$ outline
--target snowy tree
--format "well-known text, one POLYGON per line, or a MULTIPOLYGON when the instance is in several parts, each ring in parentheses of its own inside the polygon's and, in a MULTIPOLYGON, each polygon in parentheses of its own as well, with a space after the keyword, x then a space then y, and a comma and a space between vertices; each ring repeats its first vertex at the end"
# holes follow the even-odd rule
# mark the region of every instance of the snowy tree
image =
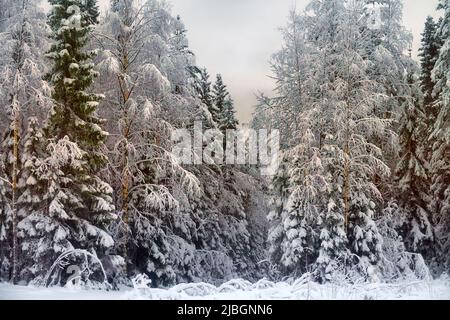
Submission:
MULTIPOLYGON (((335 280, 338 272, 342 270, 342 266, 346 267, 347 261, 350 260, 349 250, 347 249, 348 241, 346 232, 345 219, 342 210, 344 206, 341 196, 341 190, 339 186, 333 183, 332 178, 335 174, 331 171, 327 176, 323 176, 325 183, 321 192, 323 199, 317 223, 319 230, 319 240, 320 244, 316 264, 316 277, 318 281, 323 282, 331 281, 335 280)), ((326 146, 323 151, 333 156, 334 151, 332 147, 326 146)), ((331 165, 329 170, 336 170, 331 165)), ((322 173, 324 173, 324 168, 320 168, 322 173)))
MULTIPOLYGON (((86 165, 86 153, 66 136, 55 143, 50 143, 47 148, 48 155, 37 169, 38 180, 34 186, 45 185, 45 193, 40 195, 41 202, 37 210, 31 213, 18 224, 19 234, 21 240, 21 251, 24 258, 22 262, 21 277, 24 281, 41 284, 53 263, 60 255, 75 249, 85 248, 100 258, 112 247, 114 243, 112 238, 102 227, 108 222, 104 216, 100 219, 92 214, 101 211, 110 210, 110 201, 97 197, 97 207, 93 207, 90 212, 86 207, 86 198, 80 198, 79 191, 89 192, 89 185, 80 186, 77 177, 81 176, 87 178, 85 171, 86 165)), ((103 194, 110 194, 113 190, 104 182, 100 187, 103 194)))
POLYGON ((225 104, 229 97, 229 93, 226 86, 223 81, 222 76, 218 73, 215 83, 214 83, 212 92, 213 102, 214 103, 216 112, 212 113, 214 121, 218 124, 219 128, 221 124, 222 113, 224 112, 225 104))
MULTIPOLYGON (((290 189, 289 187, 292 183, 291 177, 286 166, 282 166, 277 177, 274 179, 273 186, 275 193, 275 197, 274 201, 275 209, 269 215, 268 219, 274 223, 269 233, 269 252, 272 262, 277 264, 282 274, 293 274, 299 276, 304 272, 310 270, 310 266, 314 261, 316 257, 315 242, 317 242, 317 238, 312 227, 317 212, 315 206, 311 206, 309 202, 316 194, 315 184, 303 189, 301 185, 289 196, 290 189)), ((305 185, 309 182, 305 180, 305 185)))
POLYGON ((121 219, 112 232, 117 240, 117 248, 126 258, 129 274, 147 272, 156 283, 168 283, 174 280, 175 275, 168 261, 171 249, 163 224, 164 215, 176 212, 179 208, 179 202, 174 195, 174 185, 182 186, 187 194, 199 192, 198 182, 196 177, 182 167, 171 153, 171 133, 174 128, 173 123, 168 121, 165 112, 183 103, 183 96, 188 89, 188 70, 191 63, 184 39, 184 28, 179 19, 171 17, 165 6, 158 2, 146 1, 139 3, 127 0, 120 0, 111 2, 111 7, 97 33, 99 44, 102 49, 98 67, 102 75, 99 85, 107 94, 108 98, 103 107, 109 114, 112 135, 109 144, 112 155, 113 184, 118 191, 116 197, 121 219))
MULTIPOLYGON (((424 166, 429 170, 433 149, 433 144, 427 140, 433 131, 433 127, 437 117, 436 103, 437 97, 433 94, 435 84, 432 78, 432 73, 439 55, 439 50, 442 45, 440 37, 437 32, 438 24, 434 22, 433 18, 427 17, 425 25, 425 29, 422 35, 422 44, 419 53, 421 64, 420 80, 421 84, 421 88, 424 96, 423 101, 423 108, 424 118, 421 119, 426 126, 421 132, 416 135, 416 140, 422 144, 422 154, 417 156, 421 158, 422 164, 424 166)), ((426 184, 427 192, 429 195, 430 182, 428 178, 426 184)), ((415 127, 416 123, 410 123, 412 129, 415 127)), ((426 204, 429 204, 430 200, 429 198, 426 204)), ((427 252, 426 248, 421 252, 427 252)), ((432 224, 432 219, 428 222, 432 224)))
POLYGON ((216 106, 211 88, 210 76, 206 68, 192 68, 191 73, 194 78, 194 87, 197 94, 200 99, 207 108, 207 115, 206 119, 211 118, 205 123, 209 127, 214 128, 218 126, 217 122, 219 110, 216 106))
POLYGON ((439 35, 444 41, 434 68, 432 72, 432 79, 435 84, 433 93, 437 98, 435 105, 437 116, 430 139, 430 143, 432 143, 431 174, 431 184, 432 200, 430 204, 430 210, 433 214, 434 222, 436 226, 436 237, 439 253, 436 263, 438 272, 442 270, 448 270, 450 241, 449 237, 450 223, 450 166, 450 98, 450 3, 446 0, 441 0, 438 7, 444 11, 444 16, 438 29, 439 35))
POLYGON ((37 117, 30 117, 28 123, 27 132, 23 140, 23 152, 21 160, 21 169, 18 181, 18 194, 20 195, 17 201, 18 211, 18 215, 21 219, 26 218, 28 214, 38 211, 42 208, 42 201, 41 197, 45 192, 46 188, 46 184, 42 182, 39 171, 43 164, 43 160, 45 157, 45 150, 43 150, 43 136, 37 117))
MULTIPOLYGON (((101 221, 103 215, 106 219, 113 208, 111 201, 110 187, 97 176, 99 170, 103 167, 107 160, 104 150, 103 145, 108 133, 102 130, 100 126, 104 121, 96 116, 96 109, 102 96, 88 92, 97 74, 93 69, 91 58, 95 56, 95 52, 83 50, 93 27, 92 23, 96 20, 98 13, 95 2, 78 2, 78 0, 61 1, 55 0, 49 20, 55 42, 48 54, 49 58, 54 61, 53 71, 47 76, 54 88, 53 98, 55 103, 44 129, 45 137, 55 141, 67 138, 78 146, 84 153, 86 163, 81 175, 71 177, 79 183, 80 201, 86 203, 77 208, 90 211, 90 215, 101 221)), ((67 175, 73 174, 68 170, 67 175)))
MULTIPOLYGON (((11 249, 10 240, 11 220, 12 216, 11 212, 10 201, 8 196, 6 192, 9 188, 9 181, 1 177, 0 182, 0 199, 1 203, 0 212, 0 261, 1 265, 0 270, 0 279, 4 281, 10 280, 11 276, 11 249)), ((0 174, 4 176, 4 169, 2 164, 0 170, 0 174)))
POLYGON ((379 230, 383 237, 383 254, 380 266, 383 276, 383 280, 387 282, 396 281, 403 279, 414 280, 421 279, 430 279, 430 271, 421 254, 408 251, 399 230, 403 229, 409 218, 410 213, 405 211, 394 202, 390 202, 377 219, 376 223, 379 230))
MULTIPOLYGON (((372 111, 378 117, 394 120, 388 126, 393 132, 398 133, 398 121, 402 112, 402 108, 409 91, 407 80, 408 67, 414 63, 408 53, 412 45, 412 35, 404 26, 402 22, 403 12, 403 2, 399 0, 366 0, 365 13, 375 8, 375 17, 370 15, 365 17, 367 30, 365 31, 368 38, 367 57, 371 62, 368 68, 370 79, 378 83, 377 91, 385 96, 385 102, 372 111), (376 19, 375 24, 371 24, 371 19, 376 19)), ((398 142, 395 135, 374 135, 370 141, 382 149, 382 159, 389 167, 394 173, 398 159, 397 150, 398 142)), ((383 177, 374 174, 374 181, 382 193, 385 199, 393 198, 395 193, 392 175, 383 177)))
POLYGON ((366 4, 365 9, 366 12, 373 7, 377 7, 381 16, 369 18, 379 19, 379 24, 371 27, 368 20, 365 27, 369 29, 365 32, 370 39, 368 43, 368 54, 370 59, 373 63, 369 68, 372 81, 376 80, 380 85, 381 92, 385 93, 389 97, 384 106, 380 106, 375 112, 377 116, 397 118, 401 111, 401 105, 402 89, 406 83, 405 70, 406 66, 411 63, 411 59, 406 53, 411 46, 412 36, 405 28, 402 23, 403 11, 403 4, 401 0, 365 0, 366 4))
MULTIPOLYGON (((381 254, 381 237, 373 220, 377 202, 381 201, 381 194, 373 182, 374 174, 389 175, 389 168, 383 163, 381 149, 371 142, 373 135, 391 134, 389 127, 390 121, 379 117, 372 112, 385 102, 376 82, 370 78, 370 63, 367 59, 368 31, 364 27, 364 4, 353 1, 346 3, 336 0, 323 1, 311 1, 304 17, 291 20, 301 24, 297 29, 306 31, 306 37, 289 37, 287 47, 295 48, 292 42, 302 38, 307 45, 297 46, 298 50, 288 51, 289 61, 307 62, 294 77, 284 75, 285 70, 281 64, 277 65, 278 95, 271 103, 286 102, 292 116, 286 115, 286 119, 295 131, 290 133, 291 141, 289 167, 290 186, 285 209, 301 219, 294 220, 292 215, 286 214, 279 223, 289 228, 283 230, 288 240, 294 234, 301 236, 314 235, 314 241, 304 242, 312 245, 311 264, 315 264, 320 281, 330 281, 339 261, 353 268, 356 264, 363 275, 367 275, 370 266, 379 263, 381 254), (296 105, 285 98, 288 94, 301 103, 296 105), (302 226, 301 221, 306 214, 311 218, 302 226)), ((292 241, 286 240, 289 246, 279 248, 289 259, 298 261, 299 256, 290 249, 292 241)), ((299 268, 297 272, 306 271, 299 268)))
MULTIPOLYGON (((20 236, 22 240, 21 250, 29 257, 23 264, 24 280, 40 279, 60 254, 72 249, 87 249, 101 257, 113 244, 112 238, 102 229, 113 219, 112 188, 98 177, 98 171, 102 169, 107 159, 103 152, 103 143, 107 135, 101 128, 102 120, 96 116, 96 109, 101 96, 88 92, 96 74, 90 59, 96 54, 85 49, 94 22, 98 14, 95 1, 63 0, 51 0, 52 10, 49 16, 49 21, 54 42, 47 56, 53 61, 53 68, 47 77, 53 87, 53 106, 44 129, 44 136, 47 140, 46 154, 37 170, 39 179, 36 183, 47 186, 41 195, 42 206, 19 223, 20 236)), ((34 183, 32 176, 27 178, 34 183)))
POLYGON ((217 111, 214 113, 212 113, 214 121, 218 124, 219 129, 225 132, 228 130, 236 129, 238 123, 235 117, 235 113, 233 103, 230 95, 226 86, 223 81, 222 76, 219 74, 213 87, 213 102, 217 111))
MULTIPOLYGON (((289 23, 282 31, 284 42, 284 48, 272 56, 271 68, 277 83, 277 90, 281 93, 270 99, 264 96, 259 97, 260 104, 257 109, 258 117, 262 117, 261 123, 261 127, 267 129, 279 129, 281 136, 281 145, 286 148, 296 145, 299 131, 299 121, 293 121, 299 114, 301 106, 309 101, 308 88, 311 78, 309 66, 311 62, 311 47, 306 38, 304 17, 298 14, 294 11, 291 11, 289 17, 289 23)), ((258 120, 255 116, 253 121, 258 120)))
POLYGON ((422 35, 421 46, 419 55, 421 62, 421 73, 420 77, 422 90, 424 94, 424 104, 427 110, 427 123, 431 125, 435 121, 436 114, 433 110, 433 103, 435 100, 433 96, 434 85, 431 75, 438 57, 440 44, 437 38, 437 26, 432 17, 427 17, 424 31, 422 35))
POLYGON ((234 130, 238 128, 239 122, 236 118, 236 113, 233 100, 230 98, 225 101, 225 102, 221 117, 221 129, 225 131, 228 130, 234 130))
POLYGON ((8 122, 2 145, 2 160, 5 166, 4 176, 2 178, 7 180, 5 192, 10 205, 11 223, 7 237, 12 241, 12 280, 17 281, 18 246, 17 237, 17 225, 18 219, 16 206, 18 195, 18 176, 20 169, 20 162, 21 148, 20 143, 24 118, 33 115, 42 117, 48 108, 50 91, 48 85, 41 79, 45 71, 43 55, 48 46, 48 42, 46 38, 47 27, 45 23, 44 14, 39 7, 40 3, 27 0, 16 1, 4 3, 5 11, 4 24, 0 32, 0 39, 3 44, 0 51, 3 58, 0 64, 0 81, 2 85, 0 92, 0 101, 5 108, 2 115, 6 115, 8 119, 1 119, 3 124, 8 122))
MULTIPOLYGON (((43 135, 39 126, 38 119, 34 117, 29 117, 27 132, 23 140, 23 152, 21 160, 21 170, 18 181, 18 193, 20 195, 17 201, 18 215, 22 220, 26 220, 28 216, 42 211, 43 203, 43 196, 46 192, 47 184, 45 180, 41 178, 40 170, 46 155, 43 149, 43 135)), ((35 265, 35 261, 26 259, 21 259, 20 266, 20 279, 27 281, 33 280, 35 274, 28 271, 37 269, 40 267, 35 265)), ((27 241, 33 242, 27 237, 30 235, 34 236, 34 234, 26 234, 26 238, 23 230, 21 230, 21 237, 24 243, 18 251, 24 254, 31 254, 27 247, 27 241)))
POLYGON ((428 212, 427 205, 429 202, 429 182, 428 163, 425 150, 427 145, 426 139, 428 130, 425 106, 421 97, 419 85, 411 71, 409 75, 410 91, 404 104, 404 108, 400 122, 400 129, 399 133, 400 141, 400 158, 397 166, 396 177, 398 192, 397 199, 402 209, 408 214, 409 222, 404 235, 408 249, 415 252, 419 252, 426 256, 432 255, 434 238, 434 233, 432 224, 432 220, 428 212))

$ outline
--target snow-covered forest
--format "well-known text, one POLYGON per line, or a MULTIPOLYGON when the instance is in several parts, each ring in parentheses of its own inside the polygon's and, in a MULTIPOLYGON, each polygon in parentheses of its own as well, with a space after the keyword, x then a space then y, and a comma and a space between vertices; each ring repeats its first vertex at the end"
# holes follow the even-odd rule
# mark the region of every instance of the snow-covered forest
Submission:
POLYGON ((169 3, 157 0, 110 0, 109 8, 101 13, 95 0, 0 0, 0 283, 40 286, 82 286, 111 289, 146 287, 167 288, 191 283, 215 293, 223 287, 277 288, 276 282, 286 281, 285 289, 310 281, 319 292, 322 286, 366 286, 374 282, 389 286, 397 283, 445 279, 450 270, 450 1, 440 0, 441 19, 428 18, 424 23, 419 62, 411 54, 412 35, 402 26, 402 0, 309 0, 305 11, 292 10, 282 31, 283 44, 270 60, 276 85, 271 95, 261 95, 249 128, 280 131, 281 164, 275 176, 262 175, 258 165, 233 165, 210 161, 183 164, 173 153, 173 133, 179 130, 194 134, 198 123, 226 134, 240 127, 226 79, 198 65, 188 44, 187 29, 181 18, 172 14, 169 3))

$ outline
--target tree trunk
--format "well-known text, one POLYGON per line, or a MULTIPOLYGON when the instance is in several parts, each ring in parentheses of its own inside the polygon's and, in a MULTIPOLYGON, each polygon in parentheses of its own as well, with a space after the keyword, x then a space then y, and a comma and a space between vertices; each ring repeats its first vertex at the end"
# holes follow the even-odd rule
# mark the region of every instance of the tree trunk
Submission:
POLYGON ((350 134, 351 136, 350 123, 351 112, 350 105, 350 100, 349 102, 351 92, 349 79, 347 79, 347 85, 346 104, 345 102, 346 110, 345 130, 344 161, 344 169, 343 176, 344 180, 343 193, 344 211, 345 229, 348 230, 349 223, 350 209, 350 161, 351 157, 350 152, 350 134))
POLYGON ((17 278, 18 251, 17 229, 17 225, 18 221, 17 216, 16 200, 17 196, 17 181, 19 162, 19 139, 20 141, 19 132, 19 111, 15 107, 16 103, 16 99, 14 96, 13 105, 13 157, 12 180, 12 197, 11 201, 12 215, 12 280, 13 284, 16 284, 17 278))

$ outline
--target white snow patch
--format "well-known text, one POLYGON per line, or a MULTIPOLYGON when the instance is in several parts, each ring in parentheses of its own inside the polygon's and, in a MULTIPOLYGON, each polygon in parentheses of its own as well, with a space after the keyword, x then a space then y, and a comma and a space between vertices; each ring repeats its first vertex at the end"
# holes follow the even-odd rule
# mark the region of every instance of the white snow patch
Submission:
POLYGON ((263 279, 254 284, 239 279, 228 282, 218 287, 203 283, 180 284, 170 289, 153 289, 140 286, 134 289, 127 288, 120 291, 105 291, 69 288, 46 288, 26 286, 15 286, 5 283, 0 284, 0 299, 11 300, 11 299, 50 300, 129 300, 176 300, 180 299, 199 300, 277 300, 281 299, 288 300, 366 300, 370 299, 377 300, 450 300, 450 280, 446 278, 441 280, 409 282, 390 284, 372 283, 352 285, 348 284, 330 284, 322 285, 300 279, 292 283, 282 282, 276 283, 263 279))

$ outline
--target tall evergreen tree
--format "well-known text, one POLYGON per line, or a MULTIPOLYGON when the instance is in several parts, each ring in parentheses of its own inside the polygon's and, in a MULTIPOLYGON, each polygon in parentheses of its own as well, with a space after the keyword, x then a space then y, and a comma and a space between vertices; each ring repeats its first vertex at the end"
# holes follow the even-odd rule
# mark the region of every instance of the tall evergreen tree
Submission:
POLYGON ((436 99, 433 96, 433 92, 435 84, 432 79, 432 70, 433 70, 439 55, 439 47, 440 47, 437 35, 437 26, 432 17, 428 16, 426 22, 424 31, 422 34, 421 47, 419 50, 419 55, 421 63, 421 73, 420 78, 422 90, 424 94, 424 104, 426 109, 427 121, 429 124, 433 123, 436 117, 436 113, 433 109, 433 103, 436 99))
POLYGON ((28 272, 31 278, 42 278, 55 259, 64 252, 75 249, 87 249, 100 256, 104 255, 113 244, 111 237, 103 230, 113 218, 112 188, 99 177, 99 172, 105 164, 107 159, 103 151, 103 144, 107 135, 101 128, 103 121, 95 115, 101 96, 88 91, 96 76, 91 59, 95 56, 95 52, 87 51, 86 45, 98 13, 95 1, 69 0, 51 0, 52 9, 49 18, 49 24, 53 32, 52 37, 54 42, 47 56, 53 61, 53 67, 47 78, 53 87, 53 96, 54 104, 44 129, 44 136, 48 141, 47 150, 48 154, 39 169, 39 177, 47 187, 41 196, 45 205, 20 222, 19 226, 25 254, 31 258, 24 267, 24 272, 28 272), (38 264, 39 268, 33 268, 32 263, 38 264))
POLYGON ((45 150, 43 150, 43 135, 37 117, 30 117, 28 121, 27 132, 23 140, 23 152, 21 160, 21 170, 18 181, 18 193, 20 195, 17 201, 18 210, 18 216, 23 219, 30 213, 41 210, 42 202, 41 196, 45 193, 46 186, 42 182, 39 175, 39 170, 43 164, 43 160, 45 156, 45 150))
POLYGON ((408 224, 403 235, 409 250, 422 253, 426 257, 433 256, 432 252, 434 245, 434 232, 432 224, 432 220, 428 212, 427 204, 429 203, 429 173, 425 150, 427 145, 427 120, 421 92, 419 85, 411 69, 407 78, 410 84, 410 91, 403 106, 404 108, 400 121, 400 129, 399 133, 400 143, 400 156, 396 171, 397 197, 400 206, 408 217, 408 224))
POLYGON ((214 82, 212 93, 213 91, 213 102, 217 111, 213 114, 214 121, 220 125, 221 115, 224 109, 224 106, 226 102, 229 97, 229 92, 228 94, 227 88, 223 81, 222 76, 218 73, 215 83, 214 82))
POLYGON ((112 206, 107 204, 110 200, 110 194, 105 192, 105 184, 98 177, 98 172, 106 163, 107 159, 104 153, 103 144, 108 134, 100 128, 104 121, 96 116, 96 110, 102 95, 90 93, 89 89, 98 73, 93 70, 92 58, 96 55, 96 51, 89 51, 85 49, 90 34, 98 16, 98 9, 95 1, 65 0, 51 0, 53 7, 49 19, 49 23, 53 31, 53 38, 55 42, 47 56, 54 62, 52 71, 47 77, 54 88, 53 97, 55 104, 44 129, 46 138, 57 141, 66 137, 71 141, 77 144, 86 154, 86 165, 82 170, 84 174, 73 178, 80 183, 80 191, 86 204, 82 211, 89 209, 92 216, 110 213, 112 206), (84 189, 83 185, 90 186, 84 189))
MULTIPOLYGON (((21 221, 25 219, 31 214, 42 211, 43 202, 46 203, 42 196, 46 194, 47 185, 47 181, 41 177, 41 168, 44 164, 44 159, 46 154, 43 148, 44 144, 42 131, 39 125, 37 117, 30 117, 28 122, 27 131, 23 141, 23 151, 21 161, 21 169, 18 180, 18 192, 19 196, 17 202, 18 217, 21 221)), ((29 236, 34 236, 30 231, 19 228, 20 232, 19 237, 22 238, 23 244, 19 252, 23 254, 19 264, 20 279, 27 281, 33 280, 34 274, 29 271, 37 268, 33 267, 35 255, 30 255, 29 248, 26 247, 29 240, 29 236)))
POLYGON ((233 102, 225 84, 224 84, 222 76, 218 73, 215 83, 213 87, 213 102, 215 106, 216 112, 212 114, 214 121, 218 124, 218 128, 224 132, 229 129, 236 129, 238 123, 235 117, 235 114, 233 102))
MULTIPOLYGON (((425 128, 420 136, 420 140, 423 146, 423 150, 422 158, 425 162, 425 166, 428 172, 432 154, 432 144, 428 143, 428 138, 433 131, 433 127, 437 117, 436 103, 437 97, 433 94, 434 90, 435 84, 432 78, 432 73, 439 55, 439 50, 442 45, 441 40, 437 31, 439 24, 434 22, 433 17, 427 17, 424 31, 422 35, 422 44, 419 53, 421 65, 420 78, 421 87, 423 95, 423 104, 424 120, 425 128)), ((429 184, 426 185, 429 189, 429 184)))
POLYGON ((218 127, 218 122, 217 124, 219 110, 216 106, 211 88, 210 76, 206 69, 207 68, 200 69, 196 68, 197 71, 195 73, 196 76, 194 86, 197 93, 200 99, 207 108, 211 117, 211 121, 213 126, 218 127))
POLYGON ((439 254, 436 259, 437 268, 437 272, 447 270, 450 266, 450 176, 450 4, 448 0, 440 0, 438 8, 444 11, 444 16, 438 29, 438 33, 441 38, 443 43, 439 55, 432 73, 432 79, 435 85, 433 94, 437 97, 435 108, 437 112, 437 117, 430 138, 432 144, 431 171, 431 181, 432 185, 431 190, 433 198, 430 205, 430 210, 434 215, 434 222, 436 226, 436 238, 439 248, 439 254))
POLYGON ((12 278, 15 282, 17 275, 18 254, 17 225, 19 218, 17 212, 18 184, 18 177, 20 169, 21 146, 20 142, 24 124, 23 119, 31 115, 40 116, 45 113, 49 103, 49 92, 47 84, 41 80, 45 69, 44 53, 48 48, 48 42, 46 38, 47 28, 45 21, 45 15, 39 6, 40 1, 21 0, 19 1, 5 1, 4 6, 6 15, 0 24, 5 29, 0 29, 0 39, 3 44, 0 50, 0 54, 3 58, 0 64, 0 78, 3 85, 0 91, 0 102, 5 108, 1 114, 7 118, 1 124, 7 123, 2 146, 3 151, 1 157, 5 167, 3 178, 7 180, 5 194, 9 202, 11 218, 4 218, 11 221, 7 234, 7 238, 11 245, 12 261, 12 278))
POLYGON ((236 113, 233 100, 230 97, 225 101, 223 109, 221 113, 220 122, 220 129, 225 132, 227 131, 225 130, 234 130, 238 128, 239 122, 236 118, 236 113))

